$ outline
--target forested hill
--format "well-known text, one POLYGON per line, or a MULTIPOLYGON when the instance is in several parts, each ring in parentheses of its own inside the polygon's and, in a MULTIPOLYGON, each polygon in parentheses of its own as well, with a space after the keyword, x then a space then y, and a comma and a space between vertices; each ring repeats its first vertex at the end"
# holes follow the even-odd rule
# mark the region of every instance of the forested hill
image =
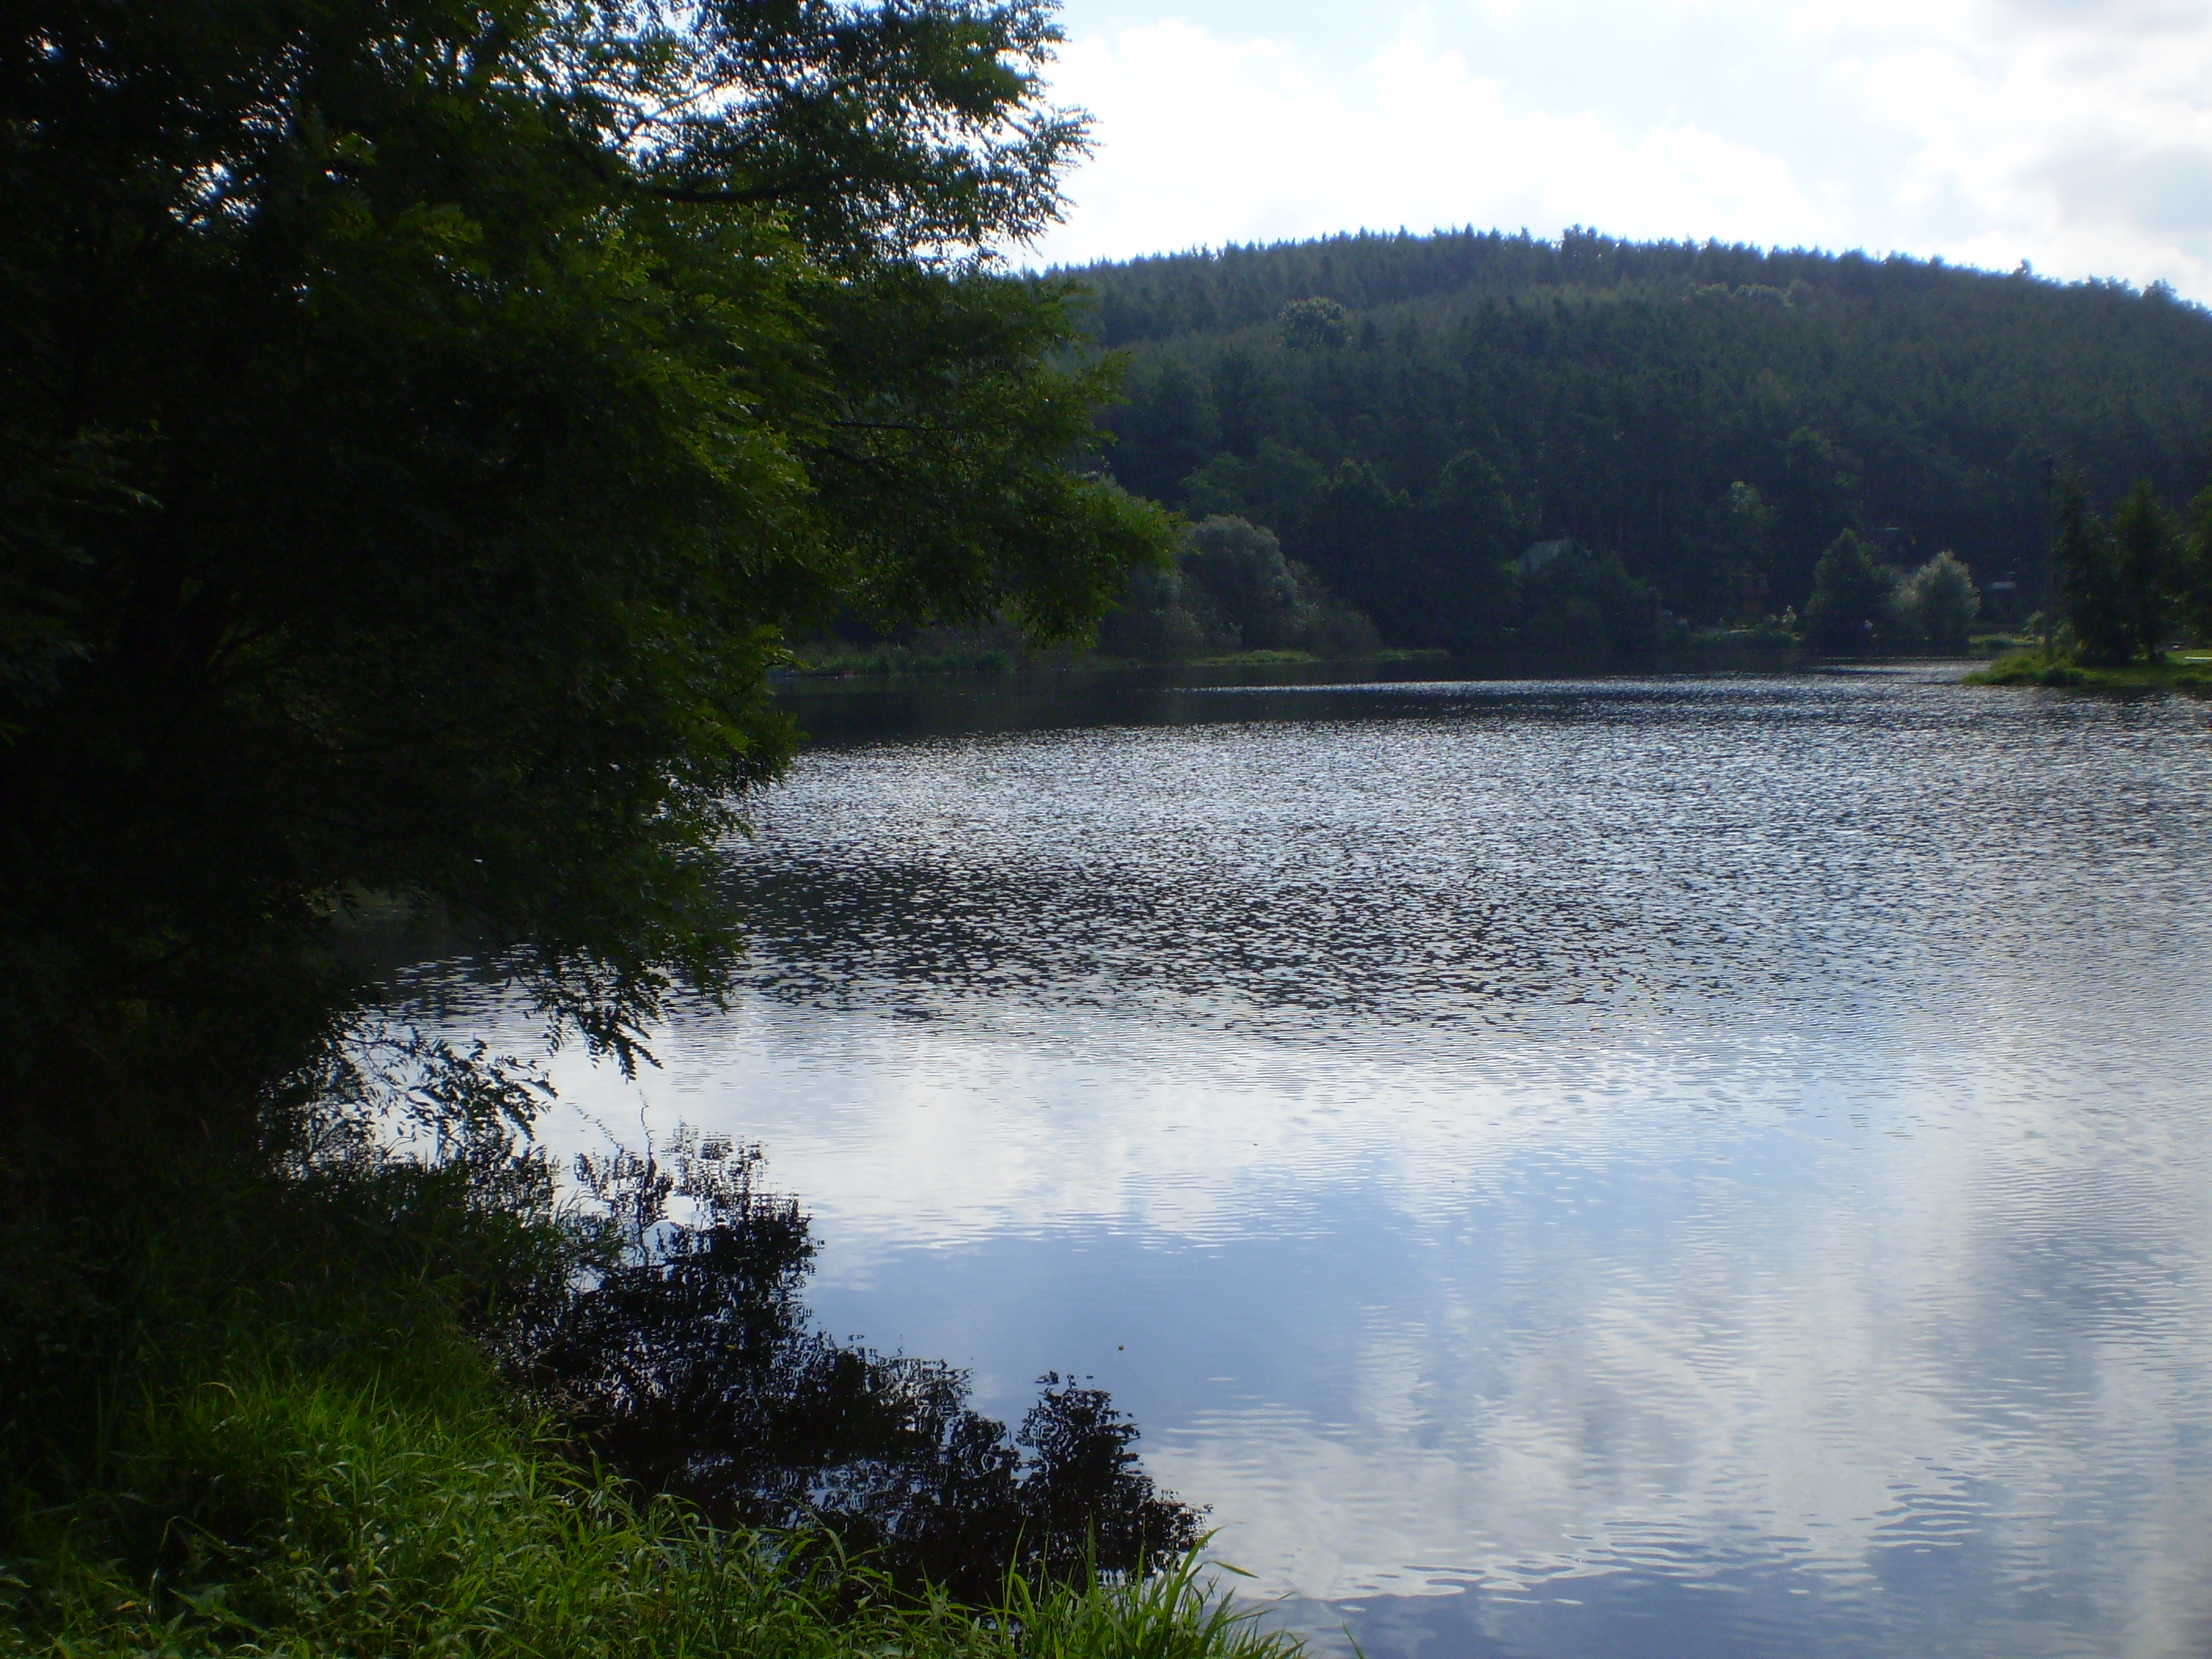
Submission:
POLYGON ((1932 262, 1732 246, 1627 243, 1577 232, 1559 240, 1471 233, 1366 235, 1099 264, 1075 273, 1094 290, 1098 338, 1132 356, 1126 400, 1109 414, 1111 468, 1124 485, 1194 514, 1229 513, 1263 524, 1397 644, 1484 645, 1513 635, 1515 562, 1530 544, 1570 538, 1656 587, 1668 607, 1700 623, 1748 622, 1805 603, 1818 555, 1852 528, 1900 565, 1954 549, 1984 586, 2016 572, 2023 608, 2038 600, 2051 472, 2078 468, 2099 501, 2146 477, 2173 503, 2205 486, 2212 453, 2212 313, 2163 290, 1992 274, 1932 262))

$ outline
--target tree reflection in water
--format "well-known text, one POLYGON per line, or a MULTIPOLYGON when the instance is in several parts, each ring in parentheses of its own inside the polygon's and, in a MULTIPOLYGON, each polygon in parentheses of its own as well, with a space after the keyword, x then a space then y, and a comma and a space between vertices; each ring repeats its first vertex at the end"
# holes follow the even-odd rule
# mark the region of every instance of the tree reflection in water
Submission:
POLYGON ((579 1186, 596 1213, 597 1258, 558 1306, 544 1310, 519 1358, 589 1452, 650 1492, 678 1495, 722 1523, 823 1528, 910 1587, 926 1581, 964 1598, 994 1594, 1009 1569, 1056 1578, 1148 1571, 1197 1544, 1203 1511, 1154 1486, 1133 1449, 1139 1431, 1102 1390, 1051 1373, 1018 1431, 969 1408, 967 1375, 945 1364, 844 1345, 813 1327, 801 1293, 817 1249, 798 1201, 759 1188, 760 1151, 684 1131, 665 1152, 578 1158, 579 1186))

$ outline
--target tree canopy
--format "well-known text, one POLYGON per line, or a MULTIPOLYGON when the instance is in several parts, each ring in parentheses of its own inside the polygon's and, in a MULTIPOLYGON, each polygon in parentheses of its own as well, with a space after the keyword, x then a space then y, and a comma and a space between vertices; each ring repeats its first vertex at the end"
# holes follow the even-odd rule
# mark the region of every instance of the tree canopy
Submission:
POLYGON ((1077 635, 1170 540, 1167 520, 1083 465, 1115 366, 1076 362, 1070 286, 1005 277, 1000 253, 1050 220, 1084 118, 1044 102, 1039 73, 1057 37, 1044 4, 805 0, 209 0, 191 7, 58 0, 20 9, 0 47, 0 179, 11 208, 0 282, 0 1036, 9 1105, 25 1121, 94 1123, 99 1109, 181 1121, 223 1118, 331 1042, 357 990, 331 925, 371 895, 468 921, 498 940, 556 1021, 624 1055, 674 983, 714 985, 732 940, 714 849, 738 829, 742 790, 780 768, 793 738, 765 690, 783 635, 843 611, 916 622, 1011 614, 1042 637, 1077 635))

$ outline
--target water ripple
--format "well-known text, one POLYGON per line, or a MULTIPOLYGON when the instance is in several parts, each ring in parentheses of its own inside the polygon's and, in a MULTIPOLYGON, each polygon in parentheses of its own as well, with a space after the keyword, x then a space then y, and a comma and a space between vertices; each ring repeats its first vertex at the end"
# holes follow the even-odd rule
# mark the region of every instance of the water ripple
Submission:
MULTIPOLYGON (((2212 744, 2198 703, 1972 691, 1911 672, 1729 681, 1224 689, 1035 696, 1018 722, 980 700, 908 704, 904 736, 847 730, 757 804, 756 836, 731 848, 731 888, 756 941, 735 1008, 687 1011, 659 1039, 665 1069, 629 1085, 561 1060, 563 1091, 607 1122, 695 1121, 763 1138, 824 1238, 818 1305, 834 1328, 975 1365, 984 1402, 1014 1407, 1048 1366, 1099 1376, 1146 1426, 1150 1463, 1173 1486, 1215 1505, 1223 1548, 1327 1646, 1347 1626, 1368 1655, 2212 1655, 2212 744)), ((495 998, 459 1018, 511 1036, 524 1017, 495 998)))

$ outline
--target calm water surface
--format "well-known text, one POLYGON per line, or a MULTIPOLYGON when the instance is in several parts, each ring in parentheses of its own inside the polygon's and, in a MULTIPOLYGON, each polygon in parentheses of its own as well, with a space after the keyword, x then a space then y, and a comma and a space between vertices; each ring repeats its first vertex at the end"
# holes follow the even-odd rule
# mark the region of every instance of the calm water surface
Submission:
MULTIPOLYGON (((1097 1376, 1144 1425, 1149 1467, 1219 1522, 1216 1547, 1323 1650, 1385 1656, 2208 1655, 2212 1642, 2212 723, 2199 703, 1971 690, 1911 671, 1786 678, 1236 689, 1133 683, 806 699, 804 717, 827 738, 760 807, 738 883, 758 940, 737 1009, 680 1018, 659 1043, 665 1068, 631 1085, 563 1058, 564 1139, 691 1122, 763 1141, 775 1183, 805 1196, 824 1246, 814 1305, 836 1332, 972 1366, 984 1407, 1018 1415, 1046 1368, 1097 1376)), ((530 1022, 494 1000, 455 1016, 515 1047, 530 1022)))

